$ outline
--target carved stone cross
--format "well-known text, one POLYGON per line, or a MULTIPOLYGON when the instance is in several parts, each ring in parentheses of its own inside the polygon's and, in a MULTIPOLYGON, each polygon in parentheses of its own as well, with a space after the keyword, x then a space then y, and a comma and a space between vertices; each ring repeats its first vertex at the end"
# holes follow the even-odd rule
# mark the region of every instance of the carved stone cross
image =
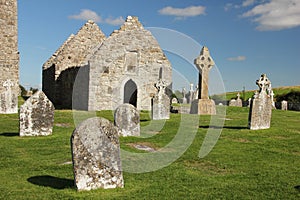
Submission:
POLYGON ((156 82, 155 86, 158 90, 158 95, 160 95, 164 94, 166 86, 165 80, 164 82, 162 79, 159 79, 157 83, 156 82))
POLYGON ((269 93, 269 89, 271 85, 271 83, 267 76, 265 75, 267 74, 262 74, 259 80, 256 81, 256 83, 258 86, 260 90, 259 91, 260 94, 266 94, 267 89, 269 93))
POLYGON ((208 90, 208 83, 209 71, 215 64, 213 60, 210 55, 208 48, 204 46, 201 51, 199 56, 194 60, 194 64, 195 64, 199 71, 199 89, 198 98, 201 99, 209 99, 208 90))

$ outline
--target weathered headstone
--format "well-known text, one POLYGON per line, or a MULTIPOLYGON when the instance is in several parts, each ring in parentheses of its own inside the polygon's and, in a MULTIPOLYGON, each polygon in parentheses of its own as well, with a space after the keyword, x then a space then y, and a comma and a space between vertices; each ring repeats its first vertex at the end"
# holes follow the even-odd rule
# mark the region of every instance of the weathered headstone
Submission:
POLYGON ((183 87, 182 92, 183 96, 182 100, 182 104, 187 104, 186 91, 185 87, 184 89, 183 87))
POLYGON ((189 99, 188 103, 191 104, 194 98, 194 90, 193 85, 194 87, 193 83, 190 83, 190 88, 189 95, 189 99))
POLYGON ((251 98, 249 98, 248 101, 248 106, 246 107, 250 107, 251 103, 251 98))
POLYGON ((236 106, 236 99, 231 99, 229 102, 229 106, 236 106))
POLYGON ((197 100, 199 95, 199 90, 198 86, 199 88, 198 83, 195 87, 195 89, 193 97, 193 101, 192 102, 195 100, 197 100))
POLYGON ((107 189, 112 188, 123 187, 124 185, 120 156, 120 146, 118 132, 118 128, 106 119, 95 117, 83 121, 73 132, 71 139, 72 153, 73 167, 75 179, 75 185, 78 190, 89 190, 101 188, 107 189))
POLYGON ((272 105, 273 110, 274 109, 276 109, 274 98, 274 93, 271 87, 271 85, 269 91, 272 105))
POLYGON ((266 74, 262 74, 259 80, 256 81, 256 85, 257 84, 259 88, 259 92, 256 91, 251 101, 251 104, 249 114, 249 122, 248 127, 252 130, 265 129, 270 128, 271 117, 272 111, 272 103, 271 98, 269 92, 269 88, 271 83, 269 79, 267 78, 266 74))
POLYGON ((134 105, 128 104, 126 104, 128 103, 120 105, 115 111, 114 116, 114 123, 120 130, 120 135, 123 136, 140 136, 140 116, 139 112, 136 107, 132 106, 134 105))
POLYGON ((52 103, 42 91, 38 91, 34 94, 28 99, 25 102, 20 108, 20 136, 42 136, 51 135, 52 133, 54 118, 54 107, 52 103))
POLYGON ((159 80, 155 85, 158 91, 156 95, 154 96, 152 106, 152 119, 154 120, 169 119, 170 117, 170 101, 169 97, 165 94, 166 83, 161 79, 159 79, 159 80))
POLYGON ((284 99, 281 103, 281 110, 288 110, 288 102, 285 100, 284 99))
POLYGON ((199 90, 198 99, 193 101, 191 107, 191 113, 194 114, 207 114, 212 115, 216 114, 216 110, 215 103, 212 99, 209 99, 208 90, 208 85, 209 71, 214 65, 215 64, 213 60, 210 55, 209 51, 207 47, 203 47, 201 51, 199 56, 194 60, 194 64, 195 64, 199 71, 199 90))
POLYGON ((240 95, 238 92, 237 97, 237 99, 232 99, 230 100, 229 105, 230 106, 242 107, 242 100, 240 99, 240 95))
POLYGON ((177 98, 173 97, 175 98, 172 98, 172 104, 177 104, 178 102, 177 98))

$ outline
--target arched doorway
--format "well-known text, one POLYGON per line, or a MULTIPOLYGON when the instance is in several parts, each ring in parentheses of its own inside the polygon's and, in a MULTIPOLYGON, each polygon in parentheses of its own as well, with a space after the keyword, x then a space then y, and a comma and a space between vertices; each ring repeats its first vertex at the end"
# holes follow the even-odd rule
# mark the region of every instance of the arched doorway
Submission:
POLYGON ((135 82, 131 79, 129 80, 128 80, 124 86, 124 102, 122 103, 128 103, 133 105, 133 106, 137 107, 137 86, 135 82))

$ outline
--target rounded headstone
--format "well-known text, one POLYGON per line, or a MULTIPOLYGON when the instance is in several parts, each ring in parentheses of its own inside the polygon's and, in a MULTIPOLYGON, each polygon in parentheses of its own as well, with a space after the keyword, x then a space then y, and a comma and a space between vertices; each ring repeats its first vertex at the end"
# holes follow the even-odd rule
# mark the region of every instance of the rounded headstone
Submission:
POLYGON ((132 106, 134 105, 128 104, 127 103, 121 105, 115 110, 114 117, 114 122, 116 126, 120 129, 120 132, 121 136, 140 136, 140 116, 139 112, 136 107, 132 106))
POLYGON ((100 188, 105 188, 103 189, 122 187, 124 186, 121 166, 120 153, 120 146, 118 133, 118 129, 109 121, 107 119, 95 117, 96 118, 91 118, 84 121, 74 130, 71 139, 72 151, 73 167, 75 179, 75 185, 78 190, 88 190, 100 188))

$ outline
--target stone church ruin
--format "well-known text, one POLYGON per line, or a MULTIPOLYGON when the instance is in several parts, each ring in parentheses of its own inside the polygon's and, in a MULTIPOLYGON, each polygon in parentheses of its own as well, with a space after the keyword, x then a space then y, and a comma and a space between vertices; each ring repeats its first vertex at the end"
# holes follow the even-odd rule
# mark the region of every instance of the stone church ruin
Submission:
POLYGON ((172 69, 169 61, 150 31, 144 29, 143 25, 139 21, 137 17, 128 16, 126 20, 119 30, 115 30, 107 39, 98 26, 93 21, 88 21, 79 31, 76 35, 71 35, 68 39, 53 55, 43 66, 43 90, 57 108, 70 108, 84 110, 113 110, 122 104, 129 103, 133 105, 139 110, 151 110, 151 101, 157 90, 155 83, 160 79, 165 81, 169 90, 171 89, 172 79, 172 69))

